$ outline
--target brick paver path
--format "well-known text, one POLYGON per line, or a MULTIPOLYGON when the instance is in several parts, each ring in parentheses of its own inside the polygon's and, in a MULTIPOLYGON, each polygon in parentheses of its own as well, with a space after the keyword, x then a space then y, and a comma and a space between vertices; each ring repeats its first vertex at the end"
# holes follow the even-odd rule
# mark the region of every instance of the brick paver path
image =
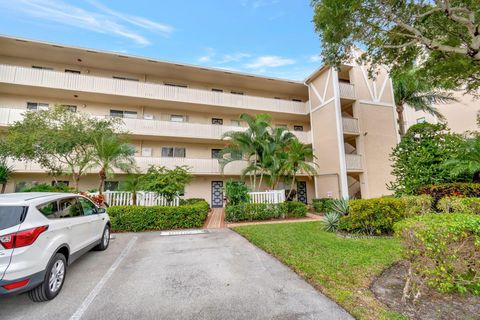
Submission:
POLYGON ((206 229, 219 228, 225 228, 226 226, 225 222, 224 221, 224 208, 212 208, 212 209, 204 225, 205 230, 206 229))

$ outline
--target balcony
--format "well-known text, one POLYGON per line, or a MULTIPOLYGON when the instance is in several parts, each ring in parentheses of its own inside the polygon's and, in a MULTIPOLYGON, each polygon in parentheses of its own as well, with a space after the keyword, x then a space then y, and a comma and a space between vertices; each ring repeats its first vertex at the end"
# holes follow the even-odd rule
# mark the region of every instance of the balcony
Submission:
POLYGON ((307 112, 306 103, 293 101, 245 95, 241 95, 197 89, 168 86, 152 83, 132 81, 80 74, 68 73, 9 65, 0 65, 0 82, 10 84, 22 85, 55 89, 76 91, 100 94, 169 101, 217 106, 232 108, 249 109, 272 112, 288 113, 305 115, 307 112))
MULTIPOLYGON (((206 124, 183 122, 178 122, 155 120, 151 120, 128 118, 122 118, 123 124, 122 129, 134 135, 190 138, 197 139, 220 140, 224 133, 231 131, 241 131, 247 129, 244 127, 206 124)), ((10 125, 23 118, 23 113, 27 111, 24 109, 4 108, 0 108, 0 125, 10 125)), ((302 143, 311 143, 310 132, 292 131, 302 143)))
POLYGON ((345 157, 346 167, 347 171, 361 171, 363 170, 362 161, 362 156, 357 154, 346 154, 345 157))
POLYGON ((340 97, 346 99, 353 100, 357 99, 356 98, 355 88, 354 85, 347 82, 339 81, 339 85, 340 97))
POLYGON ((358 135, 359 133, 358 119, 357 118, 349 117, 342 117, 342 121, 343 129, 344 134, 349 134, 358 135))

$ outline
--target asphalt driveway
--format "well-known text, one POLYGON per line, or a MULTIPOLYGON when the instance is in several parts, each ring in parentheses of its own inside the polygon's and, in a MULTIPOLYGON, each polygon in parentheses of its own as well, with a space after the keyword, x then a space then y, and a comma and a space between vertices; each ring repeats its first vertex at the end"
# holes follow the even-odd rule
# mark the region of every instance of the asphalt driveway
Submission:
POLYGON ((352 319, 346 312, 321 294, 282 264, 229 229, 213 229, 204 234, 163 236, 158 232, 130 234, 116 234, 106 252, 90 252, 69 267, 65 284, 59 296, 52 301, 45 303, 33 303, 24 295, 0 299, 0 320, 19 319, 210 319, 352 319))

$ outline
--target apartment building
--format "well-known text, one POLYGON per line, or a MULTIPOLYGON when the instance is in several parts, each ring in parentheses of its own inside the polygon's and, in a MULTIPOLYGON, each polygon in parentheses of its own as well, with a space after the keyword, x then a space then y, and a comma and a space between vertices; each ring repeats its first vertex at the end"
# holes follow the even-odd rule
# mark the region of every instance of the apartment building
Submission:
MULTIPOLYGON (((312 179, 300 175, 297 187, 300 200, 307 202, 316 197, 372 197, 389 194, 386 185, 391 179, 390 172, 389 153, 398 140, 391 82, 386 72, 381 69, 375 80, 369 79, 364 66, 344 65, 339 70, 323 66, 304 81, 300 82, 143 58, 121 54, 0 36, 0 130, 6 131, 11 123, 21 119, 25 110, 37 110, 57 104, 68 105, 74 110, 102 117, 116 116, 123 118, 123 126, 130 134, 138 167, 145 171, 151 164, 172 167, 179 165, 189 165, 195 178, 186 188, 184 196, 205 198, 214 206, 222 206, 222 188, 227 179, 239 179, 244 163, 240 161, 229 164, 222 174, 218 161, 218 152, 227 142, 221 139, 223 133, 233 130, 245 130, 245 124, 238 119, 241 113, 257 114, 268 113, 272 116, 274 126, 289 128, 302 142, 312 144, 317 160, 319 174, 312 179)), ((33 163, 13 162, 15 172, 6 189, 12 193, 27 183, 52 181, 43 168, 33 163)), ((98 179, 96 173, 92 172, 81 178, 80 189, 85 190, 97 187, 98 179)), ((120 173, 107 182, 107 189, 115 189, 125 176, 120 173)), ((58 179, 70 183, 67 176, 58 179)))
POLYGON ((426 122, 432 123, 446 122, 449 128, 454 132, 459 133, 463 133, 466 131, 477 131, 480 129, 477 123, 477 115, 480 111, 480 101, 472 95, 464 94, 461 91, 454 94, 458 101, 452 103, 435 105, 439 112, 443 115, 445 119, 439 119, 435 116, 422 111, 416 111, 415 109, 407 107, 405 111, 405 117, 406 129, 417 123, 426 122))

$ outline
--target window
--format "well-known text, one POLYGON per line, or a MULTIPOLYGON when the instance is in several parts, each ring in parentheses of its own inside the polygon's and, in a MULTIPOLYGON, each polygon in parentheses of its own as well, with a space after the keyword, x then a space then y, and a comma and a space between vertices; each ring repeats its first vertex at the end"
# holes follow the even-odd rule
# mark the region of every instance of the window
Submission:
POLYGON ((26 187, 30 185, 30 183, 26 181, 19 181, 21 182, 16 182, 15 185, 15 192, 22 192, 20 191, 26 188, 26 187))
POLYGON ((177 87, 183 88, 187 88, 188 86, 184 84, 173 83, 169 82, 165 82, 164 85, 168 86, 177 87))
POLYGON ((170 121, 175 122, 185 122, 185 117, 182 115, 171 115, 170 117, 170 121))
POLYGON ((111 109, 110 112, 110 116, 113 117, 130 118, 137 118, 137 112, 132 111, 114 110, 111 109))
POLYGON ((292 99, 292 101, 297 102, 302 102, 302 100, 300 99, 292 99))
POLYGON ((219 118, 212 118, 212 124, 217 125, 223 125, 223 119, 219 118))
POLYGON ((240 95, 244 95, 244 92, 238 91, 231 91, 231 94, 240 95))
POLYGON ((302 125, 294 125, 294 131, 304 131, 304 129, 302 125))
POLYGON ((152 148, 148 148, 144 147, 146 148, 142 148, 141 152, 141 156, 144 157, 151 157, 152 155, 152 148))
POLYGON ((50 219, 58 218, 59 217, 58 214, 58 205, 57 201, 53 201, 39 206, 37 208, 43 215, 50 219))
POLYGON ((232 126, 236 126, 240 127, 241 126, 240 121, 241 120, 231 120, 231 124, 232 126))
POLYGON ((78 200, 83 210, 83 215, 87 216, 90 215, 95 214, 97 213, 97 209, 95 205, 90 201, 84 198, 80 197, 79 196, 78 200))
POLYGON ((65 108, 70 111, 75 112, 77 111, 77 106, 75 105, 70 105, 62 104, 61 106, 65 108))
POLYGON ((55 218, 69 218, 74 217, 83 216, 83 210, 80 204, 79 202, 78 204, 77 198, 68 198, 64 199, 59 200, 59 208, 58 213, 55 218))
POLYGON ((51 182, 51 185, 54 186, 59 186, 63 185, 65 186, 69 186, 69 181, 63 180, 65 181, 57 180, 55 182, 55 180, 51 182))
POLYGON ((140 80, 133 78, 124 77, 118 76, 113 76, 113 79, 124 80, 130 81, 134 81, 138 82, 140 80))
POLYGON ((0 206, 0 230, 2 230, 18 225, 23 222, 25 218, 25 214, 28 207, 20 206, 0 206))
POLYGON ((65 73, 68 73, 79 74, 82 73, 78 70, 69 69, 65 69, 65 73))
POLYGON ((164 157, 177 157, 184 158, 186 154, 185 148, 175 147, 162 147, 161 156, 164 157))
POLYGON ((117 181, 105 181, 105 184, 104 189, 108 191, 117 191, 119 186, 119 182, 117 181))
POLYGON ((420 117, 422 118, 419 118, 415 121, 418 123, 425 123, 426 121, 425 117, 420 117))
POLYGON ((32 65, 32 68, 36 69, 47 70, 54 70, 53 68, 49 67, 40 66, 36 65, 32 65))
POLYGON ((143 117, 143 119, 148 120, 153 120, 154 118, 155 117, 151 114, 144 114, 143 117))
POLYGON ((29 102, 27 102, 27 110, 48 110, 49 106, 49 104, 47 103, 29 102))
POLYGON ((212 149, 211 152, 212 158, 215 159, 220 159, 222 158, 221 153, 221 149, 212 149))
POLYGON ((211 91, 216 92, 223 92, 223 89, 216 88, 212 88, 211 91))

